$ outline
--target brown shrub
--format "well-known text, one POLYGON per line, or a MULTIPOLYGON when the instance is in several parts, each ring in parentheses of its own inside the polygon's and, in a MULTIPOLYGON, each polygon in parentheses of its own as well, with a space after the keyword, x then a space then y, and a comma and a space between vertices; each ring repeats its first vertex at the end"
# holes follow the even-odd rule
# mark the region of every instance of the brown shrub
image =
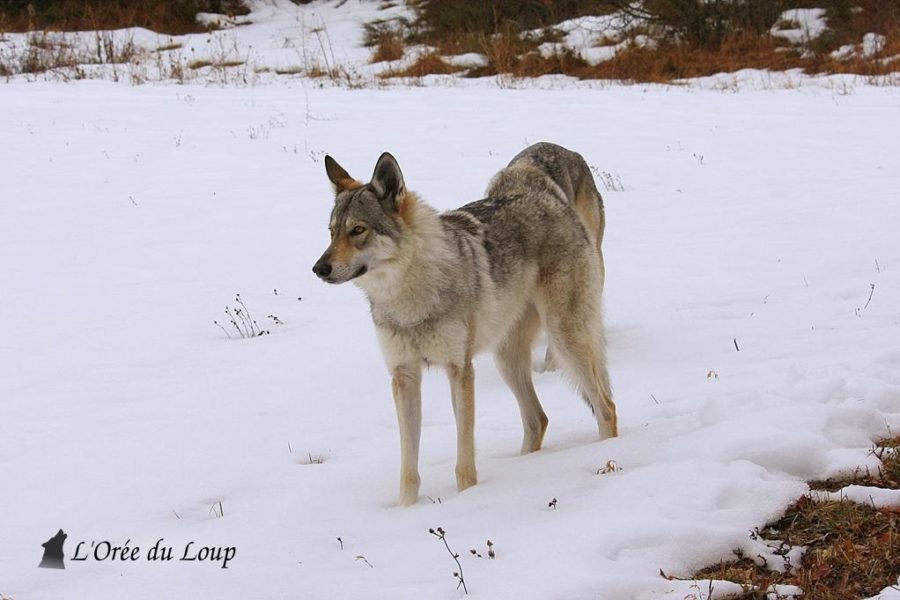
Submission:
POLYGON ((248 14, 248 10, 241 0, 6 0, 0 10, 0 31, 26 31, 41 30, 64 31, 104 30, 131 27, 143 27, 160 33, 179 34, 202 31, 207 29, 196 21, 196 13, 201 12, 211 12, 232 15, 248 14))
POLYGON ((375 41, 375 47, 370 62, 375 63, 386 61, 393 61, 401 59, 405 53, 406 46, 400 34, 392 30, 386 30, 379 34, 375 41))
POLYGON ((707 49, 683 43, 662 44, 655 48, 633 46, 622 49, 610 60, 571 74, 585 78, 623 79, 641 82, 668 82, 678 79, 705 76, 748 68, 782 70, 803 66, 798 53, 767 36, 759 36, 751 34, 737 34, 726 39, 716 49, 707 49))
POLYGON ((598 0, 491 0, 478 1, 466 0, 421 0, 416 6, 419 18, 423 25, 423 41, 433 44, 443 38, 457 36, 466 32, 485 34, 497 33, 511 26, 519 30, 535 29, 558 23, 563 20, 586 15, 605 14, 611 10, 610 2, 598 0))

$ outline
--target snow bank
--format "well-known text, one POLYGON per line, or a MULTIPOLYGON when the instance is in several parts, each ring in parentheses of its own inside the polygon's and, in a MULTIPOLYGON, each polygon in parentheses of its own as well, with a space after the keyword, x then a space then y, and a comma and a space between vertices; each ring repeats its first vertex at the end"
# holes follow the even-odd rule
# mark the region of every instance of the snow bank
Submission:
POLYGON ((850 485, 833 492, 815 490, 809 493, 810 498, 818 502, 832 502, 849 501, 868 505, 878 508, 900 508, 900 490, 888 489, 857 485, 850 485))
POLYGON ((802 9, 791 9, 782 13, 779 19, 770 31, 771 35, 785 39, 794 44, 801 44, 806 43, 817 38, 827 29, 826 10, 821 8, 806 8, 802 9))

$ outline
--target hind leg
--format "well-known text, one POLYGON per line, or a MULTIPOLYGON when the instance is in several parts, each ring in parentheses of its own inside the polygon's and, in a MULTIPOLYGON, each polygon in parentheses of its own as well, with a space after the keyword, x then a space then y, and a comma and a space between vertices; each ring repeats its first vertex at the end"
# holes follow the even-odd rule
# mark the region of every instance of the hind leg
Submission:
POLYGON ((617 436, 617 417, 608 376, 605 353, 601 343, 587 330, 581 330, 563 325, 553 333, 560 360, 565 370, 576 383, 584 399, 590 406, 596 417, 600 438, 604 439, 617 436))
POLYGON ((548 418, 544 412, 534 389, 531 374, 531 356, 532 344, 540 326, 540 319, 535 308, 530 306, 495 353, 495 361, 504 380, 513 393, 519 405, 524 432, 521 453, 525 454, 539 450, 548 424, 548 418))
POLYGON ((616 409, 612 396, 606 361, 605 340, 600 303, 600 295, 596 280, 587 283, 579 282, 580 278, 566 275, 553 282, 545 292, 542 312, 556 357, 567 374, 573 379, 582 395, 595 414, 601 439, 618 436, 616 409))

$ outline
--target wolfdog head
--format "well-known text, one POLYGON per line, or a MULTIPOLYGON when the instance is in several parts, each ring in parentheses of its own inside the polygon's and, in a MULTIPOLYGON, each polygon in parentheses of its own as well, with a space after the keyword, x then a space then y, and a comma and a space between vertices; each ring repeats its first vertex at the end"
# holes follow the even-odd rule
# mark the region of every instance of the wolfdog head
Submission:
POLYGON ((326 172, 333 185, 336 197, 329 224, 331 243, 312 269, 315 274, 328 283, 340 284, 383 269, 397 258, 399 244, 404 232, 403 213, 414 200, 408 197, 400 167, 392 155, 384 152, 377 162, 370 183, 364 184, 354 179, 330 156, 325 157, 326 172))

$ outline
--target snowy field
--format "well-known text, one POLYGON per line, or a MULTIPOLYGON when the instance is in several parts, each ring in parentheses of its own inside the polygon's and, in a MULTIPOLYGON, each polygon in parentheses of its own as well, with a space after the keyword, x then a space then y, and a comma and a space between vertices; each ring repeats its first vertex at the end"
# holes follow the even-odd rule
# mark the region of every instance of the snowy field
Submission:
POLYGON ((383 91, 267 87, 244 89, 94 84, 14 84, 0 88, 2 186, 0 289, 7 343, 0 345, 1 424, 0 591, 14 598, 458 598, 451 557, 427 529, 442 526, 460 559, 472 598, 683 598, 691 584, 661 579, 659 569, 676 576, 754 546, 747 533, 777 515, 806 488, 804 482, 876 462, 868 453, 872 439, 900 430, 900 171, 900 98, 893 89, 859 87, 850 95, 788 91, 729 94, 640 87, 561 91, 431 88, 383 91), (487 356, 477 361, 477 443, 481 484, 461 494, 454 489, 455 431, 444 374, 432 372, 424 380, 423 497, 414 508, 395 507, 400 451, 390 387, 360 290, 321 284, 309 269, 326 245, 331 193, 321 160, 326 150, 363 179, 383 149, 396 154, 410 187, 439 208, 450 208, 479 197, 490 176, 526 144, 548 139, 578 150, 618 188, 607 192, 607 308, 611 373, 620 416, 621 437, 598 443, 592 415, 566 384, 550 373, 536 378, 551 423, 543 452, 518 457, 521 429, 515 403, 487 356), (215 325, 237 292, 270 336, 230 340, 215 325), (71 561, 78 541, 140 546, 138 561, 71 561), (41 544, 61 527, 67 532, 67 571, 37 569, 41 544), (230 564, 177 561, 189 541, 238 549, 230 564), (159 537, 176 549, 172 564, 143 558, 159 537), (596 474, 612 459, 621 472, 596 474), (486 559, 486 540, 493 541, 497 560, 486 559))
MULTIPOLYGON (((767 551, 748 536, 808 490, 805 482, 878 465, 871 441, 900 431, 900 92, 834 77, 787 89, 758 89, 768 74, 745 74, 682 87, 583 85, 552 78, 503 88, 494 81, 349 90, 292 78, 242 87, 87 81, 71 84, 14 80, 0 85, 0 304, 6 333, 0 351, 0 592, 13 599, 298 598, 458 599, 455 562, 428 528, 442 527, 461 563, 470 598, 492 599, 708 599, 709 582, 667 581, 742 551, 751 556, 767 551), (592 414, 566 383, 554 374, 536 374, 536 386, 551 422, 542 452, 520 457, 521 426, 515 401, 487 355, 475 364, 479 485, 459 494, 455 485, 456 434, 445 376, 437 371, 425 375, 420 503, 398 508, 399 440, 390 386, 363 295, 356 287, 323 285, 310 270, 328 243, 327 223, 333 196, 322 165, 326 151, 358 178, 367 179, 381 151, 396 155, 410 188, 443 210, 480 198, 490 177, 527 144, 554 141, 584 154, 607 203, 605 314, 621 437, 599 443, 592 414), (267 336, 238 340, 224 312, 238 294, 267 336), (65 571, 38 568, 44 542, 61 528, 67 533, 65 571), (139 548, 136 560, 97 560, 90 543, 139 548), (202 547, 235 548, 231 561, 180 561, 189 541, 188 558, 202 547), (146 560, 158 539, 175 550, 172 562, 146 560)), ((735 586, 713 582, 718 597, 735 586)))

